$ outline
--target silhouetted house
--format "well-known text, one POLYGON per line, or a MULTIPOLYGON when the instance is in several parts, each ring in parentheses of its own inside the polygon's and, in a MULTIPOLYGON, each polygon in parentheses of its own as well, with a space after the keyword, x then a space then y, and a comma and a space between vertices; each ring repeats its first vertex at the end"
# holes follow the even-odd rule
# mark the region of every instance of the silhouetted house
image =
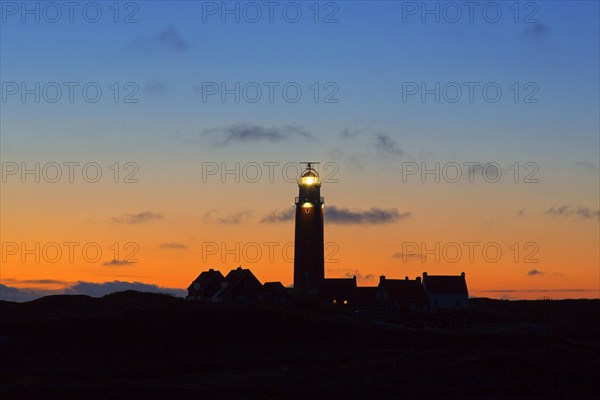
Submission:
POLYGON ((428 275, 425 271, 423 274, 423 286, 428 297, 429 301, 429 305, 432 310, 454 310, 467 308, 468 304, 468 293, 464 271, 461 275, 456 276, 428 275))
POLYGON ((359 308, 371 308, 375 307, 377 303, 377 299, 378 287, 356 287, 356 296, 354 304, 359 308))
POLYGON ((423 312, 427 309, 428 301, 427 295, 421 283, 421 278, 419 277, 414 280, 409 280, 408 276, 404 280, 394 279, 388 279, 384 276, 381 276, 377 292, 377 302, 379 307, 385 311, 392 312, 423 312))
POLYGON ((265 282, 260 290, 258 294, 258 301, 263 303, 274 304, 283 304, 287 303, 289 295, 288 294, 288 290, 279 282, 265 282))
POLYGON ((356 297, 356 292, 357 286, 356 281, 356 277, 351 278, 337 278, 323 279, 319 287, 319 297, 324 304, 345 305, 354 304, 356 297))
POLYGON ((210 269, 211 270, 202 272, 191 284, 188 288, 188 294, 187 299, 205 302, 211 302, 215 293, 221 289, 221 283, 224 278, 221 272, 210 269))
POLYGON ((256 301, 258 292, 260 292, 262 285, 259 280, 255 277, 249 269, 243 269, 242 267, 238 267, 237 269, 230 271, 227 275, 221 282, 220 289, 212 296, 212 302, 217 303, 248 303, 256 301))

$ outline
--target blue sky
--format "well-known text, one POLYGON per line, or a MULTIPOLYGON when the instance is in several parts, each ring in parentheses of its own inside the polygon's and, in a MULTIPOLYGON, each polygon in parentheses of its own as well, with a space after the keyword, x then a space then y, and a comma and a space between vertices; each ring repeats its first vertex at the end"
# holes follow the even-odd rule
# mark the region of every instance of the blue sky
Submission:
MULTIPOLYGON (((223 24, 216 15, 206 16, 208 23, 202 23, 202 2, 172 2, 169 6, 157 1, 138 2, 137 24, 114 23, 107 3, 103 3, 103 18, 96 25, 78 18, 70 25, 64 16, 60 23, 22 23, 12 15, 2 25, 2 80, 22 82, 100 82, 106 92, 112 82, 134 82, 140 87, 139 104, 87 104, 79 100, 72 104, 5 103, 5 146, 37 137, 27 132, 48 119, 70 117, 73 122, 54 134, 72 134, 78 138, 95 133, 93 127, 82 132, 78 121, 96 117, 126 124, 134 119, 138 128, 115 134, 123 146, 134 145, 133 137, 163 137, 175 131, 190 135, 204 129, 239 121, 271 125, 300 124, 326 140, 336 141, 340 130, 355 123, 375 122, 377 128, 392 134, 408 152, 430 151, 434 143, 457 153, 472 146, 472 138, 480 138, 480 150, 497 158, 492 149, 520 152, 526 146, 545 158, 554 159, 559 152, 570 158, 593 161, 598 140, 598 4, 594 2, 536 2, 538 24, 514 23, 514 12, 502 2, 503 15, 498 23, 489 23, 476 10, 474 23, 467 22, 466 10, 460 23, 435 22, 430 15, 424 24, 411 14, 403 24, 402 2, 338 2, 337 23, 313 23, 309 3, 302 3, 303 17, 298 24, 287 23, 276 11, 274 23, 268 23, 265 16, 257 23, 235 22, 230 18, 223 24), (205 104, 198 90, 202 82, 224 82, 229 84, 255 82, 297 82, 303 87, 303 98, 296 104, 285 103, 276 89, 276 102, 233 103, 232 98, 224 106, 215 95, 205 104), (448 83, 479 82, 496 82, 503 88, 503 97, 496 105, 484 102, 477 88, 475 103, 461 102, 421 103, 417 95, 402 103, 402 82, 448 83), (512 103, 511 84, 533 82, 539 88, 537 104, 512 103), (309 87, 313 82, 337 84, 337 104, 313 103, 309 87), (13 121, 10 116, 33 112, 42 117, 36 121, 13 121), (157 40, 161 33, 171 32, 175 42, 157 40), (143 89, 148 86, 156 89, 154 93, 143 89)), ((521 97, 530 92, 522 88, 521 97)))

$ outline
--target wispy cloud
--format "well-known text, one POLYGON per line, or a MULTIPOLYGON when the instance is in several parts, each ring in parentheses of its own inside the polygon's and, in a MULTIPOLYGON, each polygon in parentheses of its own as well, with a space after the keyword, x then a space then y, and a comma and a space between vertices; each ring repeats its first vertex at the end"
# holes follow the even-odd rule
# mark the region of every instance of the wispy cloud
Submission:
POLYGON ((279 211, 275 211, 263 217, 260 221, 262 223, 269 223, 286 222, 294 220, 294 208, 290 208, 285 210, 279 211))
POLYGON ((534 268, 527 272, 528 277, 529 276, 533 276, 542 275, 544 274, 544 272, 539 270, 535 268, 534 268))
POLYGON ((394 140, 388 135, 380 133, 376 135, 376 140, 375 147, 377 151, 383 154, 391 156, 400 157, 404 156, 407 154, 403 149, 399 148, 395 140, 394 140))
POLYGON ((168 249, 181 250, 186 249, 189 247, 185 244, 176 242, 164 242, 166 243, 162 243, 158 246, 162 249, 168 249))
POLYGON ((360 135, 361 131, 357 129, 353 128, 345 128, 341 130, 340 135, 342 138, 347 139, 355 137, 359 135, 360 135))
POLYGON ((125 214, 121 216, 112 218, 115 223, 133 224, 137 224, 151 221, 156 220, 160 220, 165 217, 161 214, 149 211, 145 211, 137 214, 125 214))
POLYGON ((407 261, 411 259, 414 259, 423 257, 423 254, 419 253, 410 253, 396 252, 392 254, 392 258, 399 258, 403 260, 403 261, 407 261))
POLYGON ((551 29, 549 26, 542 23, 537 23, 533 24, 527 24, 527 27, 525 29, 525 36, 528 38, 538 40, 544 39, 551 31, 551 29))
POLYGON ((594 171, 598 170, 598 165, 597 167, 594 163, 586 161, 576 161, 575 163, 574 161, 574 166, 579 169, 594 171))
POLYGON ((335 276, 340 276, 344 278, 352 278, 356 277, 357 281, 364 282, 373 282, 377 276, 373 274, 369 274, 363 275, 360 270, 356 269, 349 269, 327 269, 328 275, 335 276))
POLYGON ((330 206, 325 208, 325 217, 328 223, 339 224, 381 224, 390 223, 407 219, 411 216, 411 212, 404 212, 400 213, 397 209, 382 209, 374 207, 367 210, 350 210, 346 208, 339 208, 335 206, 330 206))
POLYGON ((564 217, 575 216, 579 217, 583 219, 587 219, 600 218, 600 209, 594 210, 587 207, 581 206, 574 207, 570 205, 563 205, 561 206, 553 206, 546 210, 546 214, 556 217, 564 217))
POLYGON ((492 289, 490 290, 479 290, 476 292, 487 293, 512 293, 516 292, 533 293, 557 292, 593 292, 598 290, 596 289, 492 289))
POLYGON ((153 35, 138 36, 130 46, 130 48, 140 50, 146 53, 151 53, 159 51, 167 51, 177 53, 185 52, 189 47, 187 40, 172 26, 168 26, 167 28, 153 35))
POLYGON ((217 223, 230 225, 234 225, 239 224, 246 220, 251 216, 252 212, 249 210, 245 210, 233 212, 225 215, 218 215, 218 210, 211 210, 206 212, 202 218, 203 222, 208 223, 217 223))
POLYGON ((2 282, 6 284, 15 284, 19 286, 30 285, 46 287, 50 286, 51 287, 62 287, 66 286, 69 282, 61 280, 49 279, 28 279, 22 280, 10 278, 2 278, 2 282))
POLYGON ((335 160, 339 165, 343 165, 344 171, 348 173, 362 173, 365 169, 361 161, 365 159, 364 155, 354 154, 347 154, 346 151, 339 147, 332 147, 325 155, 325 159, 330 159, 335 160))
MULTIPOLYGON (((383 209, 375 207, 365 210, 351 210, 346 208, 342 208, 334 206, 329 206, 325 208, 325 219, 327 223, 334 224, 357 224, 361 225, 390 223, 407 219, 411 216, 411 212, 400 212, 395 209, 383 209)), ((293 208, 286 210, 272 212, 261 219, 260 223, 272 223, 293 221, 295 212, 293 208)))
POLYGON ((260 125, 242 123, 220 128, 205 129, 202 134, 210 139, 209 140, 214 146, 224 146, 239 143, 246 144, 264 142, 277 142, 286 141, 296 137, 310 138, 312 135, 301 127, 292 125, 288 125, 281 127, 267 127, 260 125))
POLYGON ((167 95, 168 91, 168 88, 166 83, 161 81, 153 80, 147 82, 147 83, 143 88, 144 93, 155 96, 163 96, 167 95))
POLYGON ((119 266, 132 265, 136 263, 134 262, 133 262, 125 260, 121 260, 113 259, 113 260, 106 262, 102 263, 102 265, 107 266, 119 266))

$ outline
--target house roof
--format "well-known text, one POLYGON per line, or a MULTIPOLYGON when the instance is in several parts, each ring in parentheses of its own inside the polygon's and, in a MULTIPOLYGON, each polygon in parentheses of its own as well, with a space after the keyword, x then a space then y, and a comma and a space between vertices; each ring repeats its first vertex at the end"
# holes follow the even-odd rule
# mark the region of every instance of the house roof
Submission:
POLYGON ((379 287, 380 290, 387 292, 388 296, 387 298, 392 301, 408 303, 427 303, 427 295, 419 280, 413 280, 405 279, 401 280, 395 279, 385 279, 380 282, 379 287))
POLYGON ((286 289, 281 282, 265 282, 262 286, 263 291, 268 292, 277 293, 281 293, 286 291, 286 289))
POLYGON ((221 283, 222 288, 215 294, 213 298, 221 298, 231 292, 239 290, 244 291, 255 291, 263 286, 262 285, 249 269, 244 269, 241 267, 230 271, 221 283))
POLYGON ((188 290, 193 290, 202 291, 208 287, 221 282, 224 278, 220 271, 216 271, 212 269, 208 271, 204 271, 192 282, 188 288, 188 290))
POLYGON ((243 269, 242 267, 238 267, 238 268, 230 271, 224 279, 228 287, 234 287, 239 284, 245 280, 249 280, 254 282, 251 282, 259 285, 257 286, 262 286, 260 282, 253 274, 250 269, 243 269))
POLYGON ((438 294, 463 294, 468 295, 468 291, 464 274, 455 276, 445 275, 429 275, 425 273, 423 276, 423 285, 427 293, 438 294))

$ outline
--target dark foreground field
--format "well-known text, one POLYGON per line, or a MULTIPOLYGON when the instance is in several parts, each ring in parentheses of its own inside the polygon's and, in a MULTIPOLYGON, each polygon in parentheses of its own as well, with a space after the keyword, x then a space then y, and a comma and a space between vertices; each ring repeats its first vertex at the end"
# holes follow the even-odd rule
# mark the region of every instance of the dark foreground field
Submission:
POLYGON ((442 316, 426 321, 411 321, 408 327, 395 324, 376 324, 331 313, 292 308, 230 307, 201 306, 161 295, 125 292, 98 299, 81 296, 54 296, 23 304, 0 302, 0 398, 5 399, 273 399, 404 399, 408 398, 555 399, 599 398, 600 300, 518 302, 473 300, 469 313, 449 319, 442 316))

